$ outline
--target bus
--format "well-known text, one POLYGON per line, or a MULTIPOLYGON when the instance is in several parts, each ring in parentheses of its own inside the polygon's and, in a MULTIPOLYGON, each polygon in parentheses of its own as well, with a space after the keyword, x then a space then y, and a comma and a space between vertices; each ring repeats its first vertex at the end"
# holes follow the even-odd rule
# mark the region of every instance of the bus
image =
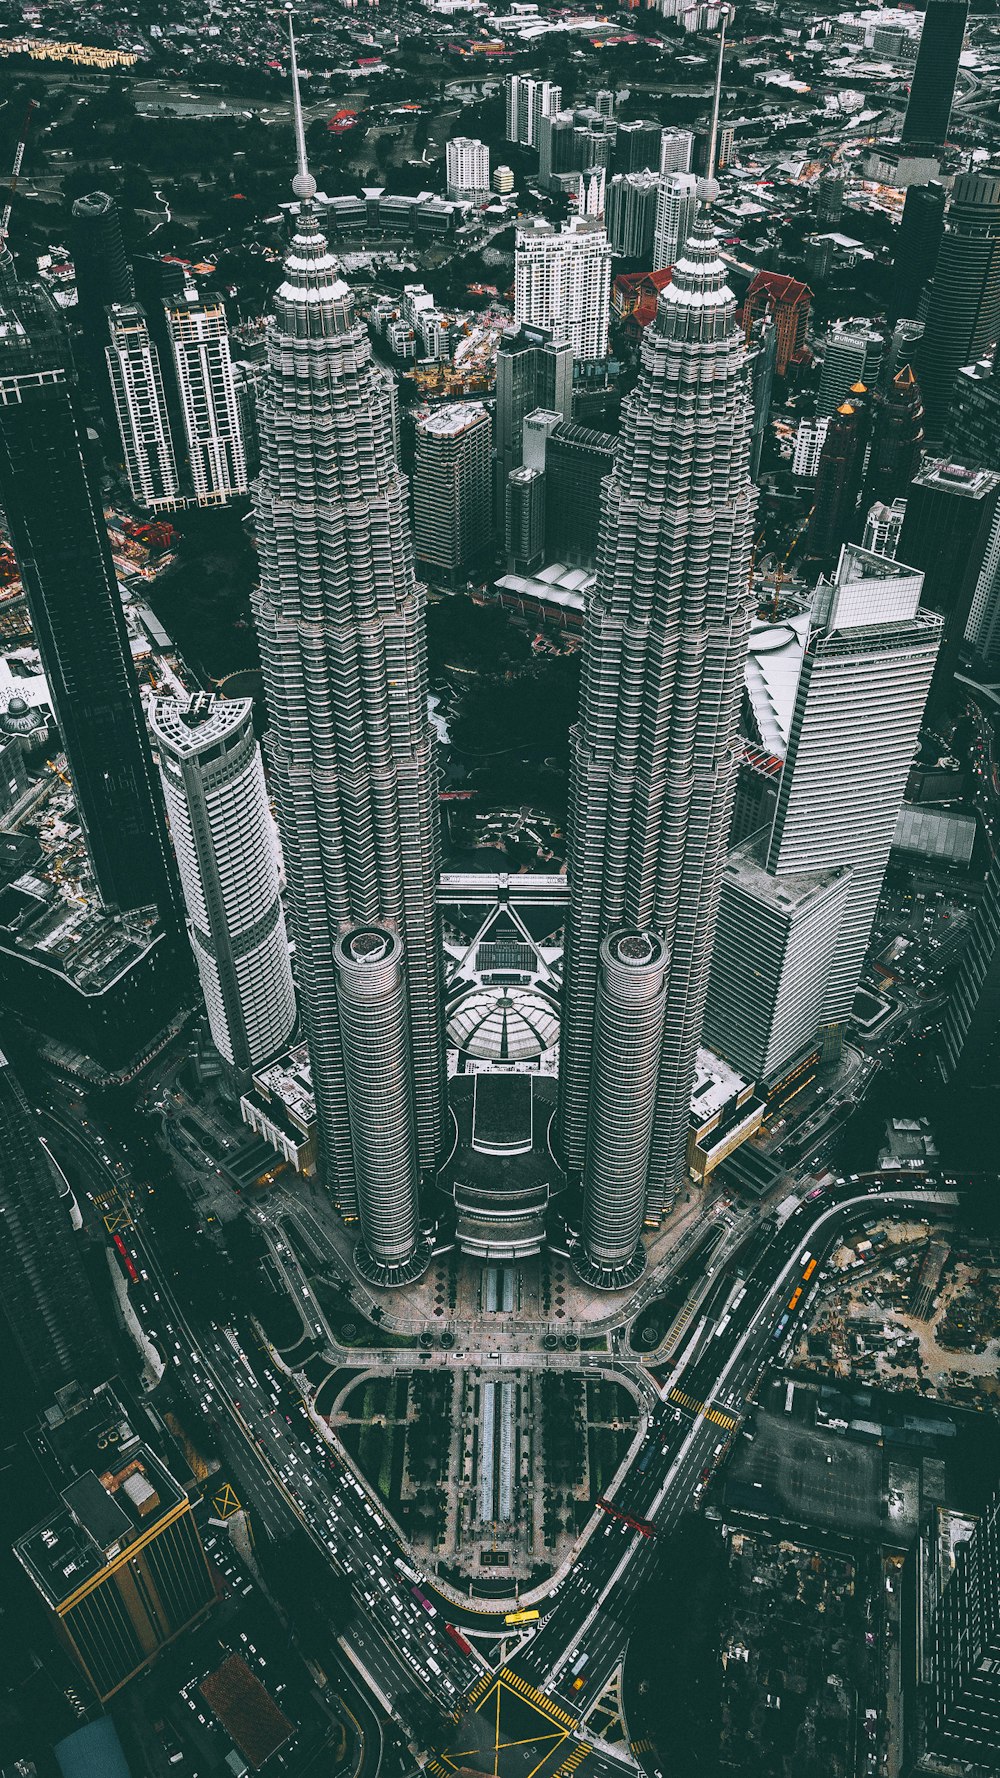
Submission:
POLYGON ((816 1257, 811 1257, 802 1274, 803 1282, 808 1282, 818 1265, 818 1261, 816 1257))
POLYGON ((445 1631, 466 1655, 473 1656, 472 1646, 456 1627, 450 1623, 446 1623, 444 1627, 445 1631))
POLYGON ((537 1621, 541 1615, 537 1609, 523 1609, 506 1614, 504 1623, 508 1626, 515 1626, 537 1621))
POLYGON ((138 1273, 130 1255, 120 1235, 116 1233, 111 1237, 118 1252, 129 1279, 134 1283, 139 1282, 138 1273))
POLYGON ((432 1616, 436 1616, 436 1609, 430 1601, 415 1585, 411 1585, 410 1591, 413 1596, 425 1611, 432 1616))
POLYGON ((788 1307, 789 1313, 794 1313, 798 1306, 802 1296, 802 1285, 797 1286, 789 1300, 788 1307))

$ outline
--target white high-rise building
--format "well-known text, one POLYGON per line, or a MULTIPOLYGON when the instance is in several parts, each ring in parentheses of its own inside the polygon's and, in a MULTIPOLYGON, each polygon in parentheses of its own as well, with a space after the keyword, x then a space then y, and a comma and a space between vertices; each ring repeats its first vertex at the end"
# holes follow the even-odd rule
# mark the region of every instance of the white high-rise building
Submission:
POLYGON ((618 1288, 642 1270, 642 1221, 658 1219, 684 1179, 690 1108, 733 787, 750 612, 749 574, 757 494, 748 475, 752 416, 746 348, 713 232, 700 221, 659 298, 657 315, 644 333, 640 379, 624 403, 612 475, 603 483, 598 576, 585 610, 580 718, 572 732, 569 882, 559 1135, 567 1167, 582 1175, 584 1241, 574 1263, 593 1285, 618 1288), (613 1151, 625 1137, 613 1114, 616 1096, 632 1108, 626 1131, 631 1155, 613 1151), (600 1144, 593 1107, 603 1107, 600 1144))
POLYGON ((487 145, 478 139, 460 137, 451 139, 446 143, 446 168, 447 196, 451 201, 475 200, 489 193, 490 181, 489 150, 487 145))
POLYGON ((416 421, 413 489, 414 548, 417 561, 432 580, 454 584, 465 576, 471 564, 482 552, 489 535, 491 510, 491 419, 483 402, 444 403, 416 421))
POLYGON ((576 216, 557 229, 538 217, 517 225, 515 267, 515 321, 519 324, 547 328, 568 340, 577 359, 594 361, 607 355, 612 251, 605 229, 592 218, 576 216))
POLYGON ((788 731, 788 739, 773 823, 732 852, 725 868, 706 1007, 705 1040, 735 1066, 760 1079, 774 1078, 820 1036, 837 1041, 852 1010, 940 643, 942 618, 920 608, 923 574, 850 544, 843 548, 835 575, 817 588, 788 731))
POLYGON ((512 74, 507 77, 506 88, 507 118, 506 140, 537 148, 539 144, 541 117, 555 115, 561 108, 561 87, 546 80, 512 74))
POLYGON ((151 511, 172 510, 182 503, 158 351, 150 336, 146 314, 139 304, 114 304, 107 310, 110 338, 105 354, 128 480, 135 502, 151 511))
POLYGON ((867 515, 861 547, 873 554, 895 558, 906 510, 906 499, 901 497, 888 504, 878 501, 871 506, 867 515))
POLYGON ((165 301, 166 318, 182 412, 190 474, 196 503, 205 506, 223 504, 234 496, 247 492, 248 481, 238 399, 230 350, 228 324, 222 299, 201 296, 195 287, 188 285, 181 297, 165 301))
POLYGON ((186 698, 155 697, 147 710, 187 912, 189 934, 216 1049, 236 1069, 249 1070, 270 1061, 287 1046, 294 1027, 296 1011, 288 942, 279 890, 279 856, 250 699, 222 700, 203 693, 186 698))
POLYGON ((829 425, 829 418, 825 416, 821 418, 802 418, 797 427, 793 452, 792 472, 795 477, 806 479, 815 479, 818 473, 821 454, 829 425))
POLYGON ((675 127, 663 128, 660 141, 659 174, 664 175, 679 172, 687 173, 691 171, 694 141, 693 132, 675 127))
POLYGON ((579 173, 580 186, 578 200, 578 215, 601 219, 604 215, 606 187, 606 169, 602 166, 592 166, 579 173))
POLYGON ((659 188, 653 246, 653 269, 660 270, 673 265, 691 234, 697 209, 697 179, 692 173, 673 173, 662 176, 659 188))

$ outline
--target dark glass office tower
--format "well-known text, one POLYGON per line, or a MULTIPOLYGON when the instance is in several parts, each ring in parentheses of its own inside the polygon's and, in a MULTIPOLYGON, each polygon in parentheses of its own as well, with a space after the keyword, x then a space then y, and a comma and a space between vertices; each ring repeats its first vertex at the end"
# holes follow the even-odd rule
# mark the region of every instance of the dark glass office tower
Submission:
POLYGON ((925 407, 925 431, 929 441, 940 441, 946 427, 958 369, 981 358, 1000 336, 1000 168, 989 168, 956 177, 948 209, 931 288, 925 331, 915 363, 925 407))
POLYGON ((893 260, 893 271, 889 310, 890 319, 894 321, 902 317, 918 318, 922 294, 934 274, 944 228, 946 189, 940 182, 932 181, 925 185, 911 185, 906 193, 893 260))
POLYGON ((890 506, 895 499, 906 496, 910 483, 920 467, 923 441, 923 406, 919 387, 910 365, 905 365, 886 388, 877 392, 874 399, 872 437, 862 502, 865 512, 876 500, 890 506))
POLYGON ((870 421, 867 392, 859 383, 830 420, 820 457, 814 505, 806 540, 807 554, 815 560, 833 560, 855 527, 858 498, 870 421))
POLYGON ((69 1187, 59 1179, 34 1130, 27 1102, 6 1058, 0 1052, 0 1147, 4 1156, 0 1177, 0 1322, 38 1392, 47 1397, 72 1381, 89 1386, 106 1378, 112 1362, 107 1351, 71 1221, 69 1187))
POLYGON ((118 207, 113 197, 101 190, 74 200, 72 207, 70 237, 78 295, 77 316, 85 332, 99 335, 103 346, 104 310, 113 303, 127 303, 134 300, 135 292, 132 272, 126 253, 118 207))
POLYGON ((901 138, 904 144, 927 144, 934 147, 941 147, 946 140, 969 8, 967 0, 928 0, 901 138))
POLYGON ((70 369, 68 346, 53 306, 41 290, 20 290, 15 307, 0 308, 0 492, 73 782, 77 808, 100 895, 106 905, 124 910, 155 905, 170 925, 175 921, 173 870, 105 523, 85 462, 85 434, 70 369))

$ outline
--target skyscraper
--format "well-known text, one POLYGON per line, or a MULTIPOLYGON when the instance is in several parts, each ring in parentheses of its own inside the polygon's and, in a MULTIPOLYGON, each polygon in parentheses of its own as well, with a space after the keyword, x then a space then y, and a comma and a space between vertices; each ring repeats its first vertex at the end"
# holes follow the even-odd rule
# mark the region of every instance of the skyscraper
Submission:
MULTIPOLYGON (((982 357, 1000 335, 1000 168, 960 174, 955 180, 947 210, 930 293, 925 332, 915 361, 925 407, 925 431, 929 441, 939 441, 945 432, 958 369, 982 357)), ((944 6, 956 5, 956 0, 940 0, 944 6)))
POLYGON ((151 702, 149 715, 188 917, 188 929, 215 1047, 237 1069, 246 1070, 271 1060, 288 1044, 295 1022, 295 1001, 285 923, 279 892, 278 859, 259 748, 253 732, 253 707, 250 699, 223 700, 199 693, 186 699, 158 697, 151 702))
POLYGON ((781 876, 851 865, 851 883, 826 984, 823 1022, 839 1024, 850 1016, 908 774, 913 759, 940 639, 940 619, 920 608, 921 574, 848 545, 831 580, 820 582, 815 599, 765 866, 770 875, 781 876))
POLYGON ((1000 876, 995 865, 986 876, 981 899, 975 913, 959 972, 944 1009, 941 1036, 941 1061, 946 1080, 960 1075, 967 1082, 996 1084, 1000 1079, 1000 876))
POLYGON ((877 501, 890 505, 898 498, 906 496, 911 482, 920 467, 923 443, 923 408, 919 387, 911 367, 907 365, 896 374, 887 388, 878 390, 874 398, 871 444, 866 471, 863 498, 866 506, 877 501))
POLYGON ((530 572, 541 564, 544 555, 545 533, 545 491, 546 481, 544 468, 523 466, 511 471, 507 480, 505 510, 505 544, 509 572, 530 572))
POLYGON ((806 537, 807 554, 818 560, 833 559, 854 528, 869 427, 868 393, 861 384, 829 420, 820 454, 817 474, 815 499, 806 537))
POLYGON ((532 147, 539 147, 541 119, 559 112, 561 104, 561 87, 548 81, 517 75, 508 75, 506 85, 507 125, 506 134, 508 140, 532 147))
POLYGON ((169 924, 175 919, 173 870, 111 553, 98 495, 85 460, 85 426, 78 410, 67 345, 52 307, 41 291, 20 289, 16 309, 0 310, 0 493, 27 596, 34 629, 70 769, 77 810, 101 898, 108 907, 126 910, 155 904, 169 924))
POLYGON ((488 192, 490 183, 489 154, 488 146, 480 140, 466 137, 455 137, 446 143, 446 182, 448 199, 460 200, 480 198, 488 192))
POLYGON ((925 289, 933 277, 943 232, 947 193, 943 184, 933 181, 925 185, 912 185, 907 189, 893 259, 893 273, 889 311, 891 319, 918 317, 925 289))
POLYGON ((134 501, 151 511, 170 510, 180 504, 180 490, 158 350, 152 342, 144 310, 138 304, 115 304, 106 312, 111 343, 104 349, 127 474, 134 501))
POLYGON ((70 221, 70 239, 77 291, 76 317, 84 333, 88 359, 93 369, 103 367, 103 354, 107 341, 106 309, 113 304, 129 304, 135 299, 133 276, 126 254, 118 206, 113 197, 101 190, 74 199, 70 221))
POLYGON ((784 376, 790 366, 800 362, 805 350, 812 294, 808 286, 785 274, 767 271, 757 273, 746 294, 742 314, 745 337, 749 343, 754 324, 762 315, 771 314, 777 332, 776 367, 777 375, 784 376))
POLYGON ((167 299, 165 305, 167 326, 179 394, 191 481, 196 503, 203 506, 219 505, 248 490, 247 471, 224 303, 218 298, 201 296, 195 286, 188 285, 180 299, 167 299))
POLYGON ((646 120, 632 120, 618 125, 613 158, 613 172, 619 174, 647 170, 657 171, 659 167, 663 132, 658 122, 646 120))
POLYGON ((541 218, 529 218, 517 226, 515 260, 515 322, 550 329, 569 340, 575 357, 582 360, 600 359, 607 353, 610 306, 611 249, 604 227, 591 218, 573 217, 558 230, 541 218))
POLYGON ((960 1514, 943 1507, 936 1508, 923 1528, 911 1571, 915 1610, 915 1634, 911 1643, 917 1688, 911 1695, 905 1718, 908 1751, 907 1770, 915 1775, 963 1772, 975 1778, 1000 1771, 1000 1497, 995 1496, 981 1516, 960 1514))
POLYGON ((862 548, 877 555, 895 558, 897 551, 905 512, 906 500, 898 497, 890 506, 877 502, 868 509, 862 540, 862 548))
POLYGON ((88 1387, 104 1379, 113 1362, 97 1319, 97 1311, 71 1222, 71 1194, 65 1180, 57 1174, 38 1137, 25 1097, 6 1057, 0 1053, 0 1136, 4 1161, 0 1182, 0 1306, 5 1334, 39 1393, 48 1397, 72 1381, 88 1387))
POLYGON ((444 1040, 437 890, 439 849, 435 739, 428 717, 423 595, 414 574, 405 482, 396 462, 389 381, 373 362, 369 343, 312 205, 316 184, 307 169, 295 74, 298 206, 267 346, 267 368, 259 399, 261 470, 255 489, 255 523, 261 573, 254 603, 270 721, 270 750, 296 950, 296 970, 316 1097, 323 1177, 343 1211, 361 1214, 360 1266, 378 1283, 419 1275, 427 1259, 415 1218, 421 1170, 433 1168, 442 1147, 445 1117, 444 1040), (356 1050, 364 1025, 338 1012, 338 946, 345 931, 372 923, 393 931, 402 945, 391 966, 402 984, 405 1014, 402 1032, 415 1127, 406 1175, 378 1186, 367 1141, 385 1147, 388 1103, 377 1105, 371 1126, 359 1121, 348 1084, 373 1058, 356 1050))
POLYGON ((651 265, 660 189, 660 177, 650 169, 614 175, 606 189, 605 220, 609 238, 615 252, 627 258, 635 259, 644 265, 651 265))
POLYGON ((939 459, 926 458, 907 492, 906 506, 897 555, 924 574, 923 605, 943 615, 945 620, 934 688, 935 705, 949 697, 995 515, 1000 504, 1000 473, 983 469, 971 469, 939 459))
POLYGON ((969 8, 967 0, 928 0, 901 136, 902 144, 941 148, 946 140, 969 8))
POLYGON ((660 141, 659 171, 662 175, 677 172, 687 172, 691 171, 694 143, 693 132, 680 128, 663 128, 660 141))
POLYGON ((849 321, 835 324, 827 338, 820 387, 817 399, 817 414, 830 417, 849 396, 854 384, 863 383, 867 388, 875 385, 884 341, 880 332, 849 321))
POLYGON ((828 171, 821 174, 817 183, 816 200, 816 224, 819 231, 836 230, 840 225, 846 188, 846 182, 843 176, 828 171))
POLYGON ((972 468, 1000 469, 1000 351, 959 369, 955 382, 945 435, 945 448, 950 459, 972 468))
POLYGON ((568 339, 545 328, 522 326, 501 333, 497 356, 494 421, 494 441, 501 505, 509 472, 523 462, 523 422, 528 413, 539 407, 557 412, 568 421, 572 413, 573 373, 573 351, 568 339))
POLYGON ((105 1701, 153 1661, 162 1649, 211 1610, 217 1601, 216 1585, 198 1533, 191 1499, 160 1457, 132 1429, 125 1406, 106 1384, 61 1423, 45 1425, 51 1448, 43 1456, 43 1468, 59 1490, 57 1507, 15 1543, 14 1551, 51 1619, 60 1641, 79 1666, 98 1697, 105 1701))
POLYGON ((653 242, 653 269, 661 269, 672 266, 691 234, 697 207, 697 180, 693 174, 680 172, 663 175, 659 182, 653 242))
POLYGON ((577 1268, 591 1284, 615 1288, 641 1270, 640 1231, 644 1218, 658 1219, 683 1177, 691 1092, 730 809, 749 618, 748 584, 756 495, 748 474, 751 416, 745 347, 712 232, 702 221, 678 261, 643 341, 641 378, 625 404, 612 475, 603 492, 598 578, 586 611, 580 718, 572 733, 568 922, 559 1129, 566 1165, 584 1178, 584 1241, 577 1268), (605 1104, 634 1042, 635 997, 616 970, 631 960, 601 955, 605 940, 628 929, 642 948, 641 969, 663 968, 662 1042, 656 1037, 655 1094, 649 1121, 644 1191, 636 1194, 592 1134, 591 1106, 605 1104))
POLYGON ((546 446, 546 552, 550 560, 559 560, 571 565, 595 566, 601 513, 601 484, 614 465, 615 441, 613 435, 571 422, 563 422, 550 433, 546 446))
POLYGON ((489 413, 482 402, 446 403, 416 421, 413 485, 414 552, 417 560, 434 581, 454 585, 464 579, 488 542, 490 526, 490 472, 491 426, 489 413))

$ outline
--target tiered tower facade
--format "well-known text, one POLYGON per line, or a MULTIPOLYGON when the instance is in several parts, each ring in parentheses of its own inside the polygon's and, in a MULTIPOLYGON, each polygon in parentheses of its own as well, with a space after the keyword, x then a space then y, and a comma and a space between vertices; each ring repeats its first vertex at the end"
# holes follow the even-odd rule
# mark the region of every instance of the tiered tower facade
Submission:
MULTIPOLYGON (((360 1267, 377 1283, 404 1282, 426 1264, 415 1211, 421 1170, 432 1169, 442 1147, 445 1112, 445 1053, 436 890, 439 860, 435 739, 428 718, 424 594, 415 577, 405 481, 395 458, 390 382, 373 363, 369 341, 317 219, 298 112, 299 171, 292 188, 300 201, 276 306, 259 406, 261 470, 254 492, 260 580, 254 603, 270 721, 269 749, 287 876, 300 1000, 312 1064, 323 1175, 343 1212, 361 1214, 360 1267), (366 1143, 383 1144, 392 1106, 379 1102, 366 1128, 348 1091, 363 1062, 351 1049, 365 1022, 338 1015, 338 945, 349 928, 374 924, 398 935, 401 954, 393 960, 404 994, 405 1067, 410 1074, 415 1138, 405 1176, 374 1182, 366 1143)), ((370 1052, 363 1061, 376 1076, 380 1057, 370 1052)))
POLYGON ((569 908, 559 1130, 566 1164, 585 1181, 581 1274, 606 1288, 627 1282, 641 1263, 639 1235, 643 1220, 658 1219, 683 1179, 689 1110, 733 789, 739 710, 750 617, 749 575, 756 496, 748 470, 752 418, 745 344, 736 324, 736 306, 710 227, 702 220, 679 260, 644 340, 641 378, 625 405, 613 474, 604 489, 597 580, 586 614, 580 718, 572 733, 569 908), (629 1257, 611 1264, 588 1235, 619 1186, 591 1142, 591 1106, 603 1101, 603 1082, 621 1066, 612 994, 603 994, 599 1044, 593 1042, 603 941, 625 926, 665 948, 663 1014, 644 1203, 622 1193, 614 1238, 629 1257))

